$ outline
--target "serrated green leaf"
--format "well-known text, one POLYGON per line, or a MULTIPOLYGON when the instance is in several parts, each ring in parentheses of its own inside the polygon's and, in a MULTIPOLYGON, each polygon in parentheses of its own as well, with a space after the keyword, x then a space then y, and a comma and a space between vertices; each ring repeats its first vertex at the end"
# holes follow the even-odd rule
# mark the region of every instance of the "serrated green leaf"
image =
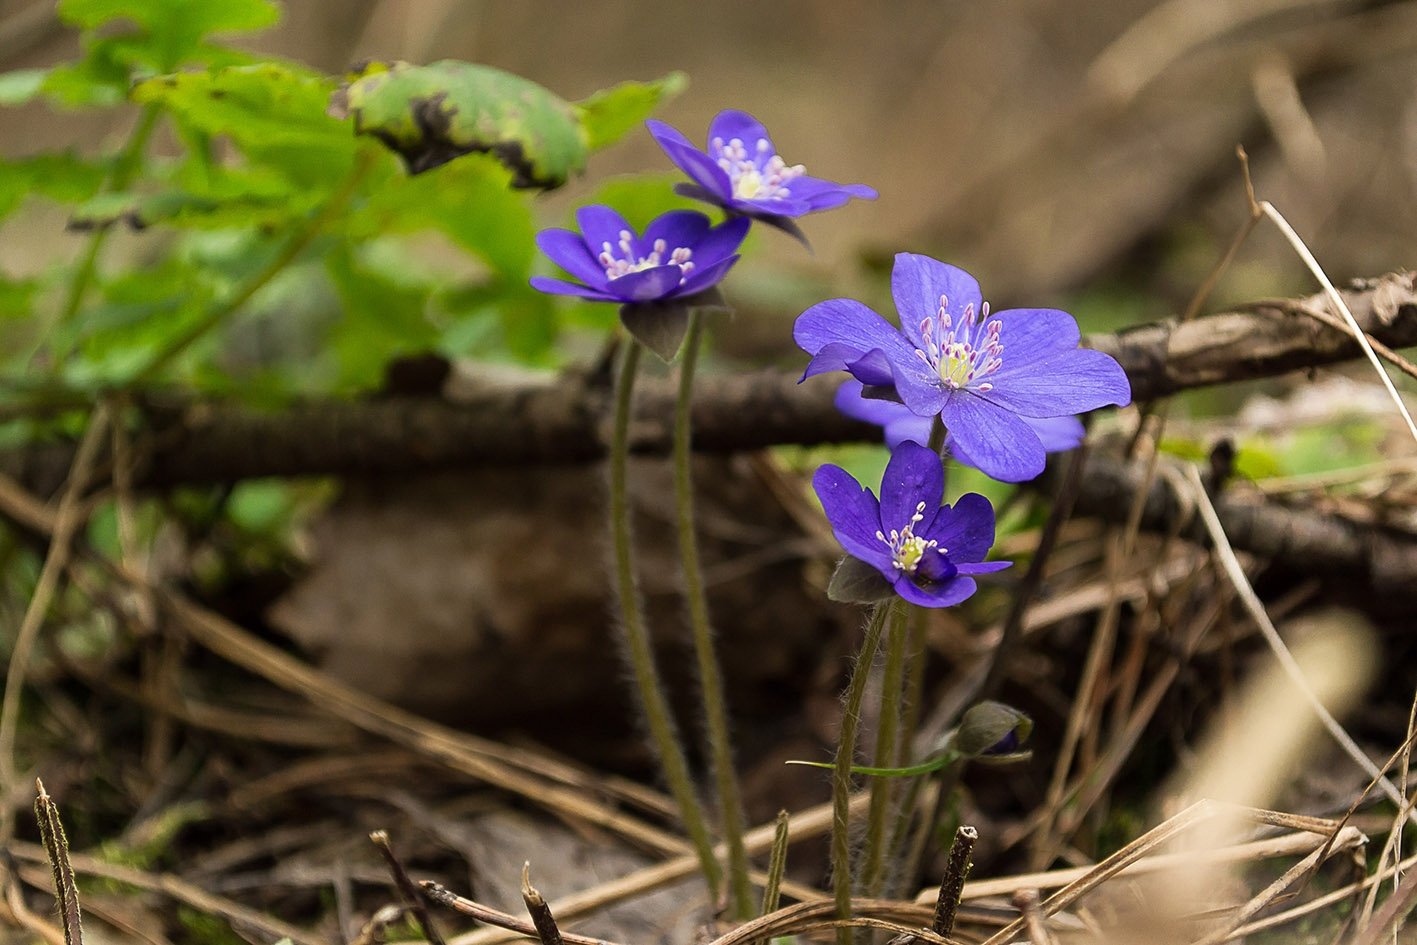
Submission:
POLYGON ((136 102, 161 104, 187 133, 227 138, 250 158, 279 171, 299 185, 329 191, 349 172, 357 145, 346 126, 326 114, 326 102, 334 83, 328 78, 292 65, 268 62, 258 64, 160 76, 137 84, 131 95, 136 102))
POLYGON ((513 187, 553 188, 584 167, 587 153, 586 136, 577 108, 530 80, 487 66, 445 59, 422 67, 403 63, 372 63, 340 89, 329 103, 332 114, 353 118, 356 133, 375 137, 404 158, 410 174, 419 174, 472 152, 492 153, 511 170, 513 187))
POLYGON ((133 23, 140 32, 128 35, 130 62, 149 66, 153 71, 170 71, 187 62, 206 60, 201 51, 213 49, 205 41, 210 35, 261 30, 279 21, 280 9, 272 0, 59 0, 57 11, 65 22, 84 29, 94 29, 116 21, 133 23))
POLYGON ((663 103, 681 93, 688 83, 687 75, 676 71, 656 80, 645 82, 628 81, 598 92, 577 104, 586 135, 587 147, 593 151, 609 146, 640 125, 663 103))

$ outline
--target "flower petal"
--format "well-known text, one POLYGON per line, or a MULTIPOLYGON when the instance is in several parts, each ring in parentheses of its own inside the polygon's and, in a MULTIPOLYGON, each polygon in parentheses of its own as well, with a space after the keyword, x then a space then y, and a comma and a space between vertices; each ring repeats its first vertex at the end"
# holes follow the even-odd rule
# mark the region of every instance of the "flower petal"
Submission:
POLYGON ((932 583, 942 582, 954 577, 958 572, 958 568, 941 549, 935 548, 926 551, 919 562, 914 576, 917 583, 927 586, 932 583))
POLYGON ((603 301, 621 301, 618 297, 603 290, 588 287, 558 279, 541 276, 534 276, 529 280, 532 287, 544 293, 574 296, 603 301))
POLYGON ((1066 312, 1054 309, 1010 309, 991 313, 989 321, 998 320, 1001 324, 999 341, 1004 347, 1003 364, 994 376, 999 378, 1015 370, 1030 370, 1032 362, 1060 353, 1076 349, 1080 340, 1080 333, 1074 317, 1066 312))
POLYGON ((938 546, 944 549, 958 569, 984 560, 993 544, 995 537, 995 513, 988 499, 976 493, 963 494, 952 506, 945 507, 936 518, 933 527, 923 537, 938 542, 938 546))
MULTIPOLYGON (((982 294, 978 283, 967 271, 919 254, 901 253, 896 255, 892 273, 892 293, 900 318, 903 332, 917 347, 924 348, 919 325, 927 318, 936 319, 943 295, 948 301, 947 312, 957 326, 967 307, 972 305, 977 314, 982 307, 982 294)), ((940 327, 935 326, 935 337, 938 342, 940 327)))
POLYGON ((839 387, 834 398, 834 404, 837 409, 848 417, 883 426, 898 418, 902 412, 914 418, 908 409, 902 405, 891 401, 874 398, 865 398, 863 394, 864 384, 855 378, 847 378, 839 387))
POLYGON ((752 222, 745 217, 735 217, 709 229, 693 247, 693 260, 696 266, 709 266, 737 252, 748 233, 752 222))
POLYGON ((868 563, 893 580, 895 569, 886 546, 875 535, 880 529, 879 506, 873 494, 842 469, 834 465, 822 465, 813 475, 813 485, 836 538, 850 555, 868 563))
POLYGON ((672 294, 678 289, 683 278, 682 270, 676 265, 665 265, 630 273, 610 281, 606 290, 621 300, 636 302, 645 302, 663 299, 672 294))
POLYGON ((759 166, 766 160, 776 153, 765 127, 756 119, 748 113, 738 110, 723 110, 710 123, 708 134, 708 150, 712 155, 714 148, 714 142, 720 138, 725 145, 735 138, 741 141, 749 159, 759 166), (758 141, 766 141, 766 148, 758 148, 758 141))
POLYGON ((692 269, 679 288, 672 293, 675 297, 693 295, 715 285, 722 280, 735 263, 741 258, 737 255, 732 255, 708 265, 692 269))
POLYGON ((853 197, 863 199, 876 199, 878 195, 873 188, 860 184, 843 184, 804 175, 791 181, 787 185, 791 200, 807 206, 807 213, 838 207, 846 203, 853 197))
POLYGON ((667 145, 671 145, 696 150, 696 146, 687 137, 672 126, 662 121, 655 119, 646 119, 645 125, 654 140, 663 147, 667 145))
POLYGON ((690 145, 680 145, 660 140, 661 147, 672 162, 692 178, 695 183, 703 188, 711 202, 725 204, 732 200, 732 184, 727 174, 715 161, 702 151, 690 145))
MULTIPOLYGON (((934 371, 919 356, 915 347, 890 323, 862 303, 848 299, 833 299, 814 305, 799 316, 794 325, 794 339, 802 349, 815 356, 829 345, 839 345, 863 355, 879 349, 890 366, 897 390, 903 402, 915 413, 928 416, 938 411, 946 399, 934 371)), ((810 365, 806 376, 835 368, 822 367, 814 371, 810 365)))
POLYGON ((567 272, 591 286, 603 286, 607 280, 605 272, 587 246, 581 235, 567 229, 551 228, 540 231, 536 237, 536 244, 547 257, 567 272))
MULTIPOLYGON (((1002 369, 988 379, 994 388, 980 396, 1005 409, 1021 415, 1033 417, 1053 417, 1080 413, 1111 404, 1124 406, 1131 401, 1130 384, 1123 369, 1110 355, 1089 349, 1077 348, 1054 355, 1013 370, 1002 369)), ((1007 365, 1009 353, 1006 345, 1004 357, 1007 365)))
POLYGON ((673 210, 660 215, 648 225, 636 251, 638 257, 642 258, 652 252, 656 240, 663 239, 666 245, 664 261, 668 261, 668 254, 679 248, 694 248, 710 230, 710 219, 705 215, 693 210, 673 210))
POLYGON ((887 534, 896 531, 902 532, 909 526, 916 535, 924 536, 934 523, 943 495, 944 479, 941 458, 933 451, 914 442, 906 442, 893 450, 882 479, 880 490, 880 527, 887 534), (918 514, 922 517, 917 523, 912 523, 912 517, 918 514))
POLYGON ((936 584, 920 585, 911 580, 910 576, 902 575, 894 583, 895 591, 904 599, 921 607, 936 608, 952 606, 965 600, 976 592, 977 586, 972 578, 961 576, 936 584))
POLYGON ((1036 477, 1044 470, 1045 454, 1039 438, 1024 421, 1007 410, 968 391, 957 391, 941 410, 945 425, 973 466, 995 479, 1007 482, 1022 482, 1036 477))
POLYGON ((1010 567, 1014 564, 1010 561, 989 561, 985 562, 962 562, 957 565, 957 573, 964 575, 974 575, 999 572, 1010 567))
POLYGON ((632 241, 635 237, 635 232, 619 213, 605 205, 588 205, 580 208, 575 215, 589 253, 596 255, 601 252, 605 243, 609 243, 618 258, 621 254, 619 248, 622 232, 628 232, 632 241))

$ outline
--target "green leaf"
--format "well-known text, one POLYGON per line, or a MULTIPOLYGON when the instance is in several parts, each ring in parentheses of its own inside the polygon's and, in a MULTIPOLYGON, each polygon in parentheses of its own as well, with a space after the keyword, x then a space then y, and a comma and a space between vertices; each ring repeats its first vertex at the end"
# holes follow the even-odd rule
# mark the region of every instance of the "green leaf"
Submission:
POLYGON ((78 203, 89 199, 101 188, 109 170, 106 162, 85 160, 72 153, 50 153, 27 158, 0 161, 0 220, 14 211, 27 196, 40 196, 62 203, 78 203))
MULTIPOLYGON (((854 765, 850 767, 851 774, 885 777, 909 777, 927 774, 942 770, 958 760, 960 756, 952 752, 947 751, 937 756, 915 765, 903 767, 879 767, 854 765)), ((806 766, 832 770, 835 766, 833 762, 816 762, 801 760, 786 760, 786 764, 806 766)))
POLYGON ((150 194, 114 193, 99 194, 76 208, 69 221, 69 228, 82 231, 100 229, 120 223, 138 231, 159 224, 190 228, 216 229, 249 226, 276 229, 305 214, 309 209, 306 201, 295 199, 283 192, 264 194, 205 195, 176 190, 150 194))
POLYGON ((50 68, 32 68, 0 73, 0 105, 15 106, 26 104, 36 98, 41 92, 50 72, 50 68))
POLYGON ((330 111, 337 117, 352 117, 356 134, 374 136, 403 157, 410 174, 418 174, 475 151, 493 154, 513 172, 513 187, 554 188, 585 166, 588 140, 576 107, 530 80, 487 66, 447 60, 420 67, 401 62, 371 64, 345 84, 330 100, 330 111))
POLYGON ((688 83, 686 74, 677 71, 650 82, 624 82, 595 94, 577 104, 586 136, 587 147, 592 151, 601 149, 615 142, 640 125, 664 102, 680 94, 688 83))
MULTIPOLYGON (((642 232, 653 219, 672 210, 690 209, 702 212, 705 205, 701 202, 676 194, 672 186, 682 180, 682 174, 675 173, 626 175, 610 178, 603 182, 584 203, 591 204, 603 204, 615 209, 638 232, 642 232)), ((575 230, 576 224, 568 215, 567 225, 575 230)))
POLYGON ((828 598, 837 602, 869 604, 888 599, 895 594, 893 587, 877 569, 849 554, 840 561, 831 578, 827 591, 828 598))
POLYGON ((341 303, 341 313, 328 338, 329 349, 336 358, 339 384, 348 389, 368 389, 382 381, 386 365, 394 356, 430 351, 436 343, 437 331, 427 317, 429 286, 402 280, 396 274, 381 271, 346 244, 337 248, 326 257, 326 270, 333 283, 341 303))
POLYGON ((59 0, 57 11, 65 22, 84 29, 95 29, 115 21, 128 21, 138 28, 137 34, 128 34, 130 62, 148 66, 155 71, 170 71, 187 62, 207 60, 203 54, 212 48, 204 40, 216 33, 247 32, 267 28, 279 21, 280 9, 272 0, 59 0))
POLYGON ((265 62, 260 64, 160 76, 137 84, 132 92, 135 102, 160 104, 180 123, 186 133, 228 138, 248 157, 277 170, 294 183, 324 191, 332 189, 349 172, 357 145, 346 126, 326 114, 326 103, 333 81, 293 65, 265 62))

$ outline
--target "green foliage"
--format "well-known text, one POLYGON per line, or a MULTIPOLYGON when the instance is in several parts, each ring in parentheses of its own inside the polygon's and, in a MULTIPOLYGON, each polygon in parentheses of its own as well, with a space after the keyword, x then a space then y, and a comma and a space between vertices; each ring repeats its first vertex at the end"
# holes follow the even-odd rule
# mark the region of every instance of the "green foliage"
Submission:
MULTIPOLYGON (((80 31, 80 55, 72 62, 0 75, 0 107, 42 101, 53 107, 141 110, 126 143, 98 156, 67 149, 8 160, 0 168, 0 220, 17 231, 36 224, 25 203, 36 198, 65 207, 75 246, 71 262, 0 280, 0 302, 8 323, 0 360, 0 397, 24 403, 134 383, 179 382, 200 390, 264 403, 299 394, 359 393, 379 386, 391 358, 427 351, 554 364, 563 322, 579 308, 531 291, 527 279, 540 267, 533 237, 542 224, 525 186, 554 187, 582 168, 590 151, 618 141, 685 84, 678 72, 652 82, 626 82, 574 104, 523 78, 473 63, 373 65, 342 82, 296 63, 253 56, 222 44, 221 37, 274 25, 280 8, 267 0, 60 0, 60 19, 80 31), (147 147, 154 133, 179 146, 158 156, 147 147), (119 251, 109 238, 118 230, 130 234, 119 251), (381 144, 404 155, 408 170, 381 144)), ((653 199, 620 181, 620 196, 647 210, 653 199)))

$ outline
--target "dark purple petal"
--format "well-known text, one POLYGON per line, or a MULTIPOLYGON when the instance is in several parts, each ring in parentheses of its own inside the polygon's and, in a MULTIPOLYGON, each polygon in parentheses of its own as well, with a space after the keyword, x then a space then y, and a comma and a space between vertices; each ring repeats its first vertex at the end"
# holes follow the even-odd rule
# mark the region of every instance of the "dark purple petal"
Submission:
POLYGON ((911 527, 914 534, 924 536, 929 530, 936 517, 943 494, 944 479, 941 459, 933 450, 908 441, 893 450, 882 479, 880 490, 880 526, 886 534, 911 527), (919 513, 922 519, 912 526, 911 518, 919 513), (923 502, 924 508, 916 511, 923 502))
POLYGON ((1004 349, 1003 364, 995 376, 1002 377, 1015 370, 1030 370, 1032 362, 1077 348, 1080 338, 1079 330, 1075 319, 1068 313, 1053 309, 1011 309, 991 314, 989 319, 1001 322, 1000 341, 1004 349))
POLYGON ((734 217, 710 229, 692 246, 693 252, 692 261, 698 266, 709 266, 737 252, 748 233, 752 222, 744 217, 734 217))
POLYGON ((712 287, 722 280, 735 263, 741 258, 737 255, 733 255, 708 265, 692 269, 681 285, 673 294, 677 296, 686 296, 693 295, 712 287))
POLYGON ((529 280, 532 287, 544 293, 574 296, 603 301, 620 301, 619 297, 602 290, 588 287, 558 279, 541 276, 534 276, 529 280))
MULTIPOLYGON (((794 325, 794 339, 802 349, 815 356, 828 345, 839 345, 856 351, 859 356, 879 349, 890 365, 897 390, 903 402, 916 414, 929 415, 938 412, 945 399, 936 374, 919 356, 915 347, 892 325, 862 303, 847 299, 834 299, 814 305, 799 316, 794 325)), ((810 367, 806 376, 833 368, 814 370, 810 367)), ((843 369, 853 359, 844 358, 843 369)))
POLYGON ((540 231, 536 237, 536 244, 546 256, 563 269, 590 286, 602 288, 607 281, 606 273, 586 245, 581 235, 569 230, 554 228, 540 231))
MULTIPOLYGON (((967 271, 919 254, 901 253, 896 255, 892 273, 892 292, 904 333, 918 347, 924 347, 919 328, 924 318, 935 318, 939 310, 941 295, 948 299, 947 311, 957 327, 966 308, 972 304, 977 314, 983 304, 979 283, 967 271)), ((941 336, 938 323, 934 329, 936 341, 941 336)))
POLYGON ((1009 411, 967 391, 958 391, 951 397, 941 413, 946 427, 975 467, 995 479, 1006 482, 1022 482, 1036 477, 1044 470, 1045 454, 1039 438, 1024 421, 1009 411))
POLYGON ((977 586, 971 577, 957 576, 941 583, 920 585, 912 581, 909 576, 901 575, 894 583, 895 591, 904 599, 921 607, 936 608, 952 606, 965 600, 976 592, 977 586))
POLYGON ((957 565, 958 574, 969 575, 974 575, 998 572, 1011 567, 1014 562, 1006 561, 990 561, 986 562, 962 562, 957 565))
POLYGON ((873 349, 857 359, 848 363, 845 368, 853 377, 866 385, 877 387, 892 387, 895 382, 894 373, 889 360, 881 349, 873 349))
POLYGON ((967 493, 959 498, 953 506, 945 507, 936 518, 932 529, 922 537, 938 542, 938 547, 943 548, 953 563, 960 568, 983 560, 994 543, 995 535, 995 513, 988 499, 976 493, 967 493))
POLYGON ((708 149, 712 154, 715 140, 720 138, 725 145, 736 138, 741 141, 749 159, 759 166, 767 159, 776 153, 765 127, 751 115, 739 110, 726 110, 719 113, 711 122, 708 133, 708 149), (762 150, 757 149, 759 140, 767 141, 767 147, 762 150))
POLYGON ((634 231, 619 213, 607 206, 599 205, 591 205, 580 208, 575 215, 588 250, 596 257, 602 251, 604 243, 609 243, 618 258, 621 254, 618 248, 622 232, 628 232, 633 240, 635 235, 634 231))
POLYGON ((1089 349, 1072 349, 1032 363, 1025 368, 1008 369, 1009 351, 1005 348, 1006 367, 987 379, 994 384, 992 390, 980 396, 1009 411, 1030 417, 1053 417, 1080 413, 1111 404, 1124 406, 1131 401, 1129 380, 1119 364, 1110 355, 1089 349))
POLYGON ((676 265, 664 265, 626 274, 609 282, 606 290, 618 298, 629 302, 646 302, 664 299, 677 290, 683 277, 681 268, 676 265))
POLYGON ((875 536, 880 529, 879 505, 870 491, 862 488, 858 482, 841 468, 834 465, 823 465, 814 474, 813 485, 835 536, 849 554, 875 567, 889 578, 893 578, 895 571, 886 545, 875 536))
POLYGON ((945 581, 953 577, 958 573, 958 569, 955 565, 941 549, 931 548, 925 552, 917 566, 914 576, 916 584, 927 585, 945 581))
MULTIPOLYGON (((636 255, 642 259, 653 251, 655 240, 662 239, 666 242, 666 254, 678 248, 694 248, 710 230, 710 220, 705 214, 689 210, 673 210, 660 215, 649 224, 638 244, 636 255)), ((662 261, 668 262, 667 254, 662 261)))

